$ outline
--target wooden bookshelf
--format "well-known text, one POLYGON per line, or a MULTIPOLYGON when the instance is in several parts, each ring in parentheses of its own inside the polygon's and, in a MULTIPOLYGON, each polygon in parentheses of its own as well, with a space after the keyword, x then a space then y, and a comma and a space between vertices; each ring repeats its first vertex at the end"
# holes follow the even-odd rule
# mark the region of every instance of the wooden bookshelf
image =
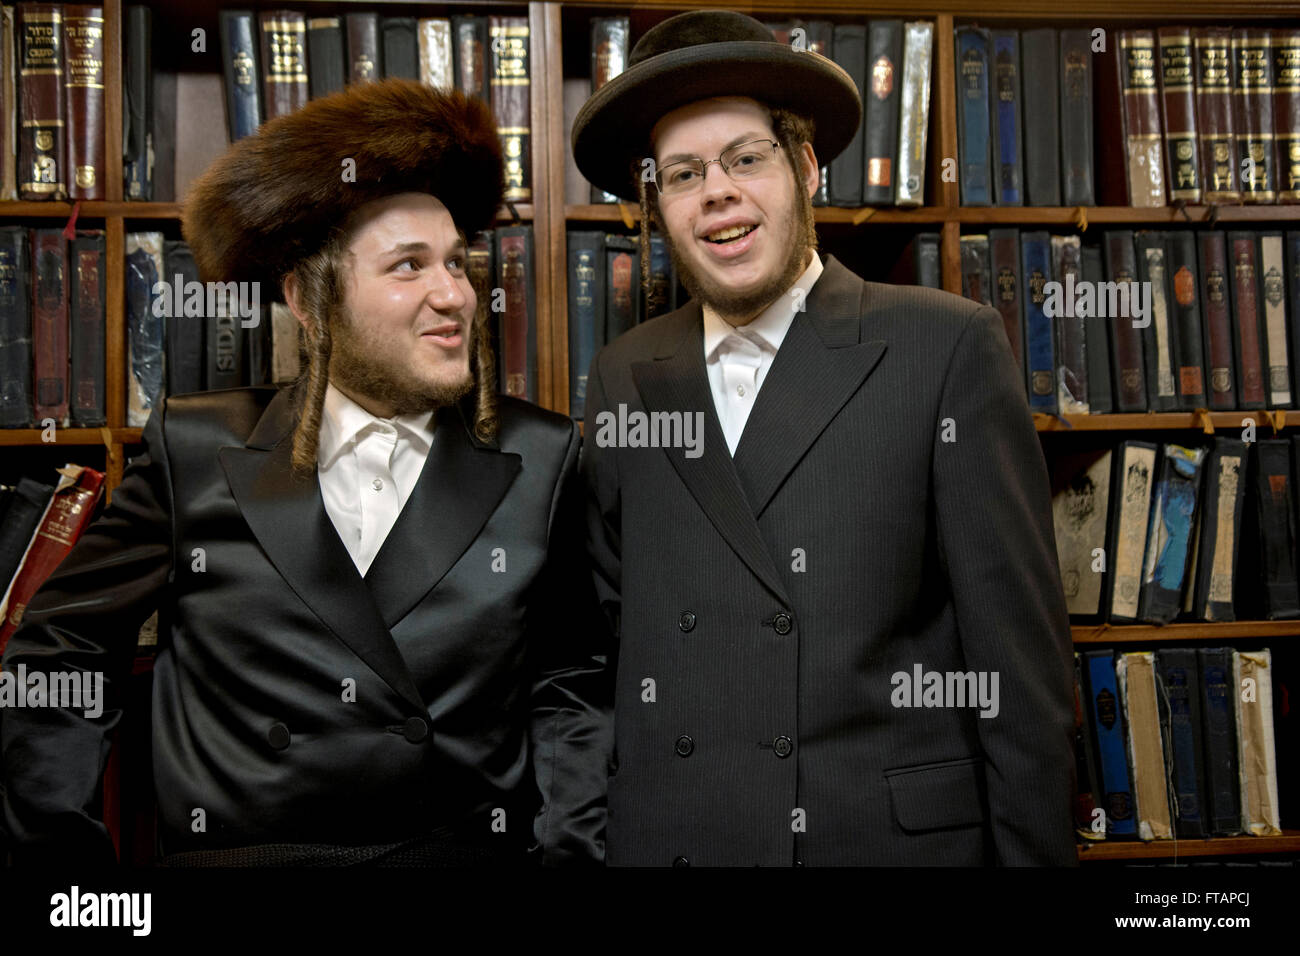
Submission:
POLYGON ((1072 641, 1076 644, 1109 644, 1150 642, 1225 641, 1249 639, 1300 638, 1300 620, 1277 621, 1192 622, 1161 625, 1116 625, 1105 623, 1090 625, 1071 626, 1072 641))
POLYGON ((1149 842, 1112 840, 1081 844, 1078 848, 1078 856, 1081 863, 1118 863, 1151 860, 1164 860, 1245 855, 1256 856, 1300 853, 1300 830, 1284 830, 1281 836, 1241 836, 1212 838, 1201 840, 1162 840, 1149 842))

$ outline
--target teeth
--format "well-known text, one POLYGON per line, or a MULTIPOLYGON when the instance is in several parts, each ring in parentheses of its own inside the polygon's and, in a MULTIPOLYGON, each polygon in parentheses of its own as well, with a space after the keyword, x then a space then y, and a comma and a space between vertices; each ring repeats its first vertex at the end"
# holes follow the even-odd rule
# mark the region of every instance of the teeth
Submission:
POLYGON ((752 226, 735 226, 711 234, 707 236, 708 240, 714 242, 724 241, 736 238, 744 235, 756 227, 752 226))

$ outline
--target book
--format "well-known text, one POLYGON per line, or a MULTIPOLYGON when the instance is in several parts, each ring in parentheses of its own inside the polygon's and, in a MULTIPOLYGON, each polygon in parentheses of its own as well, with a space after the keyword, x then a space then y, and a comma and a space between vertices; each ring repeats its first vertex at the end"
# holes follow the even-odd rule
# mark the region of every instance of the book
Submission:
POLYGON ((1204 179, 1203 202, 1237 202, 1241 197, 1239 184, 1238 146, 1234 125, 1233 88, 1233 68, 1230 27, 1199 27, 1194 32, 1196 104, 1200 169, 1204 179))
POLYGON ((498 122, 498 132, 501 138, 505 165, 505 186, 504 201, 510 203, 530 202, 532 198, 530 59, 530 30, 527 18, 494 15, 489 18, 491 60, 490 75, 491 105, 498 122))
POLYGON ((1213 836, 1229 836, 1241 833, 1240 786, 1236 721, 1236 689, 1232 648, 1198 648, 1196 653, 1200 674, 1200 687, 1202 698, 1206 817, 1209 831, 1213 836))
MULTIPOLYGON (((594 93, 615 77, 626 71, 630 32, 629 17, 611 17, 593 17, 590 22, 591 80, 590 93, 594 93)), ((615 203, 619 201, 617 196, 592 186, 589 194, 591 203, 615 203)))
POLYGON ((568 234, 568 276, 569 394, 570 416, 580 420, 584 418, 588 371, 597 349, 598 328, 602 346, 604 342, 605 288, 605 234, 601 231, 570 230, 568 234))
POLYGON ((1121 716, 1120 698, 1112 652, 1107 649, 1084 652, 1084 672, 1088 687, 1088 718, 1092 725, 1097 744, 1097 751, 1101 782, 1102 800, 1108 836, 1131 837, 1136 833, 1133 796, 1127 757, 1123 722, 1121 716))
POLYGON ((1149 323, 1141 331, 1147 390, 1147 408, 1153 411, 1172 411, 1178 407, 1178 395, 1175 381, 1176 345, 1168 292, 1168 274, 1166 262, 1165 234, 1159 231, 1141 230, 1133 235, 1139 282, 1149 290, 1149 316, 1143 319, 1149 323))
POLYGON ((452 20, 444 17, 426 17, 418 20, 416 28, 418 41, 419 75, 420 82, 428 86, 444 90, 456 89, 455 60, 453 51, 452 20))
MULTIPOLYGON (((169 308, 164 331, 165 348, 166 391, 170 396, 202 391, 204 387, 204 340, 206 324, 212 319, 202 314, 186 315, 184 309, 169 308)), ((164 275, 167 281, 184 289, 191 283, 200 281, 199 272, 189 245, 182 241, 163 240, 164 275)))
POLYGON ((928 21, 917 21, 904 24, 903 70, 899 122, 898 165, 894 202, 901 207, 923 206, 925 198, 926 171, 933 41, 933 24, 928 21))
POLYGON ((345 15, 346 45, 349 83, 365 82, 379 79, 384 75, 379 34, 379 16, 375 13, 349 13, 345 15))
MULTIPOLYGON (((256 131, 262 120, 262 109, 258 41, 252 13, 245 10, 222 10, 219 19, 228 134, 232 143, 256 131)), ((322 72, 330 66, 328 59, 322 59, 322 72)), ((308 32, 309 41, 318 34, 308 32)), ((321 36, 327 32, 322 28, 321 36)), ((323 72, 321 81, 326 80, 323 72)))
POLYGON ((1163 624, 1172 622, 1181 608, 1182 594, 1186 583, 1194 530, 1193 520, 1196 513, 1205 451, 1202 447, 1191 448, 1175 444, 1165 444, 1162 449, 1152 493, 1138 618, 1148 623, 1163 624))
POLYGON ((863 147, 865 164, 862 197, 863 205, 892 204, 895 195, 900 101, 899 84, 903 42, 903 24, 901 20, 887 19, 872 19, 868 25, 867 66, 869 84, 863 91, 864 109, 864 126, 863 147))
POLYGON ((993 199, 990 168, 990 127, 989 60, 990 35, 988 29, 972 26, 956 27, 957 78, 959 173, 961 200, 963 205, 991 205, 993 199))
POLYGON ((50 418, 61 426, 69 424, 68 372, 69 368, 69 313, 67 280, 68 265, 66 241, 60 228, 40 228, 31 230, 32 290, 32 339, 34 394, 34 414, 38 427, 50 418))
POLYGON ((1195 56, 1191 30, 1186 27, 1161 26, 1156 32, 1159 48, 1159 69, 1162 124, 1169 196, 1175 202, 1200 203, 1202 195, 1202 181, 1199 156, 1195 99, 1195 56))
POLYGON ((65 163, 66 151, 66 130, 64 112, 64 69, 62 4, 22 3, 16 6, 20 97, 19 116, 18 190, 20 198, 26 200, 66 199, 68 192, 65 163))
POLYGON ((500 383, 505 394, 536 403, 538 395, 532 227, 528 225, 499 227, 494 230, 494 254, 497 270, 497 287, 504 290, 504 311, 500 313, 499 339, 502 371, 500 383))
POLYGON ((32 315, 31 311, 29 238, 27 229, 20 226, 2 226, 0 230, 0 428, 21 428, 33 425, 32 344, 32 315))
POLYGON ((1236 380, 1238 384, 1238 407, 1244 409, 1257 409, 1265 407, 1266 395, 1264 374, 1265 360, 1263 350, 1265 341, 1261 331, 1261 318, 1259 306, 1257 262, 1257 237, 1253 232, 1235 231, 1227 235, 1227 246, 1230 263, 1231 315, 1233 350, 1236 361, 1236 380))
POLYGON ((641 317, 639 287, 640 279, 640 265, 639 244, 635 238, 616 234, 605 234, 604 240, 605 256, 605 310, 603 335, 598 339, 597 348, 613 341, 640 322, 641 317))
POLYGON ((380 19, 380 33, 382 49, 383 76, 397 78, 416 80, 420 79, 417 31, 417 20, 411 17, 391 17, 387 16, 380 19))
POLYGON ((1025 173, 1025 189, 1027 204, 1035 206, 1061 206, 1060 82, 1059 41, 1057 32, 1053 27, 1023 31, 1021 35, 1022 75, 1034 79, 1023 86, 1023 142, 1025 173))
POLYGON ((1058 560, 1068 613, 1073 616, 1094 617, 1102 612, 1105 577, 1105 554, 1112 471, 1112 452, 1109 448, 1054 456, 1051 463, 1052 483, 1052 510, 1058 560))
POLYGON ((1277 202, 1290 203, 1300 199, 1300 30, 1277 28, 1269 31, 1273 71, 1273 120, 1275 141, 1274 162, 1277 202))
MULTIPOLYGON (((1130 296, 1116 295, 1121 310, 1111 320, 1112 371, 1115 388, 1115 412, 1138 412, 1147 410, 1147 390, 1142 332, 1134 326, 1134 317, 1130 296)), ((1121 291, 1134 288, 1138 269, 1132 232, 1127 230, 1115 230, 1104 233, 1105 258, 1107 279, 1121 291)))
POLYGON ((309 98, 309 84, 306 48, 306 21, 303 13, 289 10, 272 10, 259 13, 260 37, 260 62, 263 72, 263 111, 266 121, 293 112, 305 105, 309 98))
POLYGON ((1206 789, 1203 761, 1203 719, 1201 711, 1200 672, 1195 649, 1189 648, 1163 648, 1155 652, 1156 671, 1169 703, 1170 750, 1173 760, 1169 768, 1174 798, 1176 835, 1181 838, 1202 838, 1207 835, 1203 795, 1206 789))
POLYGON ((126 234, 125 313, 128 340, 127 359, 127 423, 129 427, 143 427, 155 405, 164 396, 164 319, 154 307, 155 290, 163 271, 161 232, 143 232, 126 234))
POLYGON ((70 246, 70 337, 71 371, 70 411, 72 424, 78 427, 101 426, 107 424, 105 389, 105 341, 106 305, 105 236, 102 230, 77 232, 70 246))
POLYGON ((1233 334, 1230 303, 1232 275, 1228 267, 1226 239, 1222 232, 1203 232, 1197 237, 1205 316, 1204 325, 1205 358, 1207 365, 1209 389, 1209 407, 1213 410, 1237 409, 1236 369, 1233 352, 1233 334))
POLYGON ((1241 200, 1247 203, 1273 203, 1276 199, 1273 165, 1274 160, 1272 63, 1269 46, 1269 30, 1257 27, 1237 27, 1232 30, 1231 43, 1234 88, 1233 93, 1234 121, 1238 157, 1243 169, 1240 179, 1241 200))
MULTIPOLYGON (((1109 414, 1114 408, 1113 383, 1110 366, 1112 350, 1109 327, 1111 320, 1098 309, 1092 309, 1084 321, 1088 401, 1090 414, 1109 414)), ((1081 273, 1083 280, 1094 289, 1099 289, 1105 278, 1102 249, 1098 246, 1087 245, 1081 248, 1081 273)))
POLYGON ((14 200, 18 199, 17 184, 17 100, 19 87, 17 75, 14 8, 5 4, 0 10, 0 200, 14 200))
MULTIPOLYGON (((865 123, 860 121, 857 129, 844 150, 830 162, 829 202, 836 206, 855 207, 862 205, 864 169, 864 151, 865 123)), ((846 23, 833 26, 832 58, 850 76, 858 90, 864 93, 867 89, 867 25, 862 23, 846 23)), ((863 99, 864 117, 866 106, 865 94, 863 99)))
POLYGON ((1060 93, 1062 190, 1064 206, 1091 206, 1095 204, 1093 174, 1093 120, 1091 31, 1087 29, 1065 29, 1060 32, 1060 62, 1061 70, 1060 93))
POLYGON ((122 92, 124 196, 127 200, 150 201, 154 199, 154 163, 155 147, 153 97, 154 72, 151 61, 152 32, 151 9, 143 5, 130 5, 125 8, 125 21, 122 28, 122 92))
POLYGON ((1217 434, 1207 456, 1199 540, 1199 557, 1192 614, 1199 619, 1207 621, 1236 621, 1234 601, 1247 479, 1246 442, 1217 434))
MULTIPOLYGON (((1062 414, 1089 414, 1088 394, 1085 319, 1076 308, 1075 298, 1067 294, 1063 296, 1063 307, 1060 314, 1053 318, 1057 352, 1056 379, 1058 411, 1062 414)), ((1081 243, 1078 236, 1051 236, 1052 263, 1055 281, 1064 283, 1064 289, 1081 288, 1081 243)))
POLYGON ((1115 473, 1112 479, 1114 502, 1111 508, 1108 559, 1110 578, 1109 620, 1114 623, 1135 623, 1139 618, 1139 605, 1153 485, 1155 479, 1157 447, 1152 443, 1130 440, 1119 443, 1115 455, 1115 473))
POLYGON ((1246 834, 1256 836, 1273 836, 1281 834, 1278 810, 1277 771, 1274 732, 1272 689, 1273 680, 1270 651, 1266 649, 1250 652, 1238 651, 1233 653, 1233 683, 1238 692, 1234 696, 1239 762, 1242 828, 1246 834))
POLYGON ((1166 233, 1171 320, 1175 350, 1175 382, 1177 407, 1188 411, 1207 406, 1208 401, 1205 390, 1203 325, 1200 307, 1200 285, 1197 266, 1196 236, 1190 231, 1177 230, 1166 233))
MULTIPOLYGON (((309 94, 312 100, 342 89, 346 80, 346 62, 342 21, 339 16, 313 17, 306 20, 306 40, 309 94)), ((257 78, 255 63, 252 70, 252 80, 257 78)), ((222 26, 228 11, 223 11, 222 26)), ((255 91, 256 83, 247 84, 255 91)), ((232 129, 231 140, 237 139, 232 129)))
MULTIPOLYGON (((649 286, 644 305, 644 316, 648 319, 673 311, 678 307, 677 284, 675 270, 663 236, 656 232, 652 232, 650 238, 649 286)), ((934 262, 934 271, 937 278, 938 266, 937 234, 935 235, 934 262)))
POLYGON ((1023 204, 1023 162, 1021 144, 1021 86, 1019 32, 1014 30, 995 30, 991 35, 993 58, 993 75, 991 83, 992 109, 992 164, 995 201, 998 206, 1018 206, 1023 204))
MULTIPOLYGON (((455 53, 454 60, 454 80, 456 88, 485 102, 490 102, 490 92, 488 80, 490 51, 488 37, 488 23, 485 17, 459 14, 452 17, 455 53)), ((566 150, 566 154, 571 154, 571 150, 566 150)))
POLYGON ((1296 544, 1297 538, 1296 504, 1292 490, 1293 475, 1290 444, 1285 438, 1254 441, 1246 506, 1245 539, 1250 543, 1243 553, 1238 593, 1251 613, 1269 621, 1300 618, 1300 595, 1297 584, 1296 544))
POLYGON ((960 238, 962 276, 962 294, 967 298, 985 305, 992 305, 993 299, 989 250, 989 237, 985 235, 967 235, 960 238))
POLYGON ((66 5, 63 11, 63 42, 65 61, 65 113, 67 155, 66 174, 69 199, 100 200, 105 198, 105 106, 104 11, 102 6, 66 5))
POLYGON ((1259 234, 1259 256, 1258 260, 1261 325, 1263 340, 1262 354, 1266 357, 1266 401, 1270 408, 1292 408, 1291 375, 1291 364, 1288 351, 1287 287, 1282 233, 1267 231, 1259 234))
POLYGON ((1026 378, 1031 411, 1058 414, 1056 362, 1056 336, 1053 318, 1047 314, 1045 284, 1055 281, 1052 257, 1051 237, 1045 230, 1021 233, 1024 319, 1024 349, 1026 378))
POLYGON ((1157 207, 1165 205, 1165 177, 1160 112, 1159 74, 1161 69, 1154 31, 1127 29, 1119 31, 1119 48, 1116 63, 1119 72, 1120 108, 1123 129, 1125 181, 1128 205, 1139 207, 1157 207))
POLYGON ((1145 841, 1173 838, 1168 789, 1166 785, 1164 755, 1153 652, 1132 652, 1117 655, 1115 667, 1123 708, 1126 736, 1129 749, 1138 837, 1145 841))

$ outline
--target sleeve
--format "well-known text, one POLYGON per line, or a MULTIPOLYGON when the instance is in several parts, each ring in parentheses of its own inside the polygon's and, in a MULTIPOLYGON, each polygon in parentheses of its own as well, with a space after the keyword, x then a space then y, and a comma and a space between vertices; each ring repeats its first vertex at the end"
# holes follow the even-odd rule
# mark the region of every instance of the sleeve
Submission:
POLYGON ((597 606, 583 540, 583 497, 578 461, 581 438, 576 423, 571 423, 572 431, 553 500, 548 537, 548 557, 534 600, 530 602, 530 643, 537 642, 542 649, 540 667, 533 691, 532 730, 535 773, 543 801, 534 821, 535 850, 544 866, 603 863, 608 753, 612 736, 612 682, 607 670, 608 630, 597 606))
POLYGON ((20 628, 12 636, 3 655, 3 681, 37 677, 52 688, 73 678, 102 688, 92 706, 0 707, 0 812, 16 864, 114 863, 115 851, 106 827, 92 813, 109 749, 109 735, 121 720, 121 706, 136 651, 139 627, 154 609, 171 576, 173 546, 171 489, 163 423, 162 407, 153 412, 143 432, 144 453, 134 459, 104 512, 87 530, 29 603, 20 628))
POLYGON ((995 310, 981 306, 963 331, 953 353, 942 390, 933 453, 933 479, 939 545, 950 582, 963 654, 968 669, 999 674, 997 715, 977 720, 984 755, 991 830, 998 862, 1003 865, 1072 865, 1077 862, 1070 809, 1074 785, 1071 635, 1057 559, 1045 461, 1015 364, 995 310))

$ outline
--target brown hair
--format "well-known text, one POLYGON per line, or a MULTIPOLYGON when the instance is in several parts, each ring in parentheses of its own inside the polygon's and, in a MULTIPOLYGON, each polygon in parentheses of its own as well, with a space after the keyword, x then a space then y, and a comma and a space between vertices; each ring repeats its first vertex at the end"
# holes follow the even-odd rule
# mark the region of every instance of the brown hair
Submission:
MULTIPOLYGON (((328 382, 332 343, 330 331, 336 321, 343 321, 344 275, 346 249, 343 229, 334 232, 320 249, 297 263, 293 271, 297 281, 299 305, 308 318, 308 325, 299 327, 300 376, 295 384, 296 418, 291 460, 294 473, 302 478, 312 474, 316 469, 320 424, 328 382)), ((495 362, 488 331, 487 290, 477 289, 477 304, 470 346, 470 362, 475 384, 473 434, 482 444, 495 441, 499 426, 495 362)))

